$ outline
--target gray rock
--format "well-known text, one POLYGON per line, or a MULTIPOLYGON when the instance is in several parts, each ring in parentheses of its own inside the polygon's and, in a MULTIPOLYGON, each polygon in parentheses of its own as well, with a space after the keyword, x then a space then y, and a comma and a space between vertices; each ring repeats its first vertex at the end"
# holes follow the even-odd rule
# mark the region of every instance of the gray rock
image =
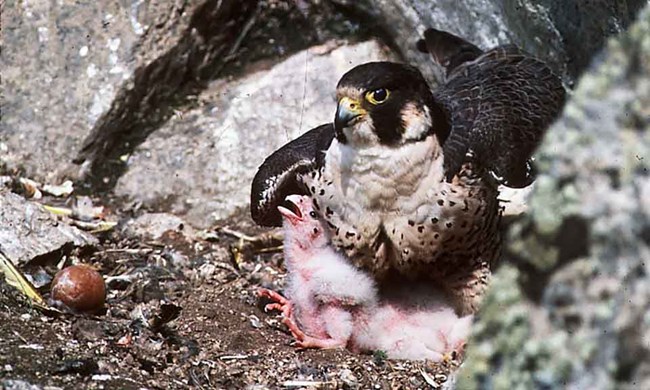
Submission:
POLYGON ((4 390, 58 390, 62 388, 49 386, 44 387, 37 385, 32 384, 26 381, 21 380, 3 379, 0 382, 0 384, 4 390))
POLYGON ((127 172, 120 178, 115 189, 116 193, 151 206, 165 205, 174 213, 185 214, 185 218, 195 226, 208 227, 217 220, 230 216, 239 208, 247 208, 249 203, 250 184, 257 169, 265 157, 285 143, 310 129, 333 119, 335 108, 335 86, 341 75, 352 67, 363 62, 390 58, 385 49, 374 40, 364 43, 340 46, 333 42, 298 53, 271 68, 235 80, 215 82, 198 97, 197 107, 176 116, 143 143, 129 159, 127 172))
POLYGON ((144 3, 140 1, 127 2, 111 1, 78 3, 37 0, 28 2, 12 1, 2 3, 2 49, 0 60, 3 81, 0 86, 2 101, 2 119, 0 123, 0 153, 3 163, 12 168, 22 168, 28 177, 37 177, 46 182, 57 182, 57 177, 70 168, 71 160, 86 134, 100 115, 109 107, 118 87, 133 72, 129 54, 149 20, 143 15, 144 3))
POLYGON ((469 40, 483 48, 493 47, 498 44, 513 43, 547 61, 569 81, 575 79, 588 64, 591 58, 602 46, 604 40, 608 35, 618 32, 634 20, 634 16, 647 0, 588 1, 572 0, 472 0, 461 1, 451 0, 430 1, 426 0, 332 0, 362 16, 360 20, 372 23, 389 37, 406 60, 433 74, 429 60, 415 49, 415 44, 423 30, 428 27, 449 31, 469 40))
POLYGON ((356 14, 363 15, 360 19, 375 26, 376 30, 381 30, 387 35, 403 57, 405 61, 419 67, 427 78, 432 81, 439 78, 428 55, 418 52, 416 48, 416 43, 426 28, 431 27, 447 31, 460 36, 482 47, 492 47, 508 41, 508 28, 497 1, 475 0, 462 1, 444 0, 435 2, 423 0, 383 0, 379 1, 365 0, 332 0, 340 5, 353 10, 356 14))
POLYGON ((92 129, 103 134, 115 131, 129 133, 131 123, 143 124, 142 115, 153 121, 167 104, 160 104, 193 81, 198 72, 212 72, 215 66, 222 65, 239 33, 255 7, 255 1, 242 7, 237 0, 218 2, 206 0, 193 2, 141 1, 117 1, 91 2, 83 4, 34 0, 36 1, 2 3, 2 50, 0 64, 3 70, 2 97, 2 120, 0 124, 0 168, 24 170, 24 175, 48 182, 57 182, 63 177, 78 177, 79 167, 71 163, 82 149, 82 162, 88 153, 103 153, 105 148, 116 148, 115 142, 99 137, 87 138, 92 129), (104 130, 106 122, 113 128, 104 130), (187 77, 179 77, 187 69, 187 77))
POLYGON ((44 209, 40 204, 26 200, 20 196, 9 192, 0 190, 0 251, 16 265, 23 264, 38 257, 47 255, 62 250, 69 250, 75 247, 80 247, 97 244, 97 239, 91 235, 57 220, 53 215, 44 209))
POLYGON ((158 11, 156 23, 139 43, 135 59, 133 78, 122 85, 110 107, 99 119, 83 143, 74 161, 83 165, 82 177, 89 179, 101 188, 106 184, 110 187, 123 171, 124 166, 119 160, 169 119, 178 107, 188 104, 190 99, 203 89, 205 83, 220 74, 228 60, 235 55, 241 43, 251 29, 256 17, 257 1, 241 2, 237 0, 212 1, 202 0, 187 4, 183 2, 158 11))
POLYGON ((474 338, 470 345, 465 368, 460 374, 458 388, 619 389, 649 388, 650 381, 650 110, 650 7, 648 5, 628 32, 609 42, 605 52, 582 78, 563 115, 551 129, 537 156, 541 174, 530 199, 528 214, 512 225, 507 238, 507 263, 495 274, 492 288, 481 311, 474 338))
POLYGON ((179 217, 168 213, 145 213, 132 220, 126 222, 123 228, 124 233, 131 236, 144 237, 156 240, 163 236, 164 233, 168 231, 181 232, 184 236, 189 237, 193 236, 194 232, 192 228, 186 221, 179 217))

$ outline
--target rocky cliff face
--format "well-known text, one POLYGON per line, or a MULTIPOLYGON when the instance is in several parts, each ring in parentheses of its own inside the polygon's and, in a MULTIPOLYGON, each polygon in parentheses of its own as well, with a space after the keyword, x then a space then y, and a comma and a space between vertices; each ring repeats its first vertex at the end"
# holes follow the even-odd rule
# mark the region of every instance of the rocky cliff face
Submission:
MULTIPOLYGON (((551 62, 570 81, 579 73, 607 36, 626 27, 643 0, 591 1, 501 0, 441 1, 406 0, 358 1, 248 1, 243 8, 238 1, 109 2, 75 5, 40 0, 2 3, 2 120, 0 124, 0 166, 5 170, 19 170, 36 179, 56 184, 70 177, 92 186, 95 190, 112 191, 119 182, 118 191, 128 199, 145 200, 151 208, 166 209, 170 202, 169 193, 178 194, 187 188, 208 188, 190 195, 192 204, 207 205, 193 222, 206 225, 215 217, 229 216, 246 201, 216 203, 213 199, 232 197, 232 188, 243 185, 240 179, 252 175, 263 154, 278 143, 278 134, 295 135, 296 106, 282 112, 268 111, 275 118, 236 124, 235 132, 247 135, 246 148, 258 153, 242 153, 237 159, 243 168, 232 175, 195 169, 174 171, 174 160, 185 161, 186 153, 171 142, 164 144, 154 139, 156 153, 166 156, 171 171, 157 177, 155 188, 127 185, 131 182, 151 183, 151 169, 138 168, 152 145, 143 145, 153 133, 159 139, 172 127, 175 134, 186 134, 190 144, 204 148, 215 143, 204 138, 207 131, 220 126, 225 117, 214 113, 229 111, 229 101, 213 96, 225 79, 242 91, 256 87, 254 72, 287 66, 283 61, 301 50, 326 43, 342 50, 326 50, 317 56, 337 69, 324 73, 310 65, 311 52, 302 52, 307 64, 293 65, 293 83, 305 86, 289 87, 294 99, 301 99, 299 133, 333 116, 332 93, 338 74, 357 62, 385 58, 385 52, 355 52, 354 43, 371 37, 380 38, 393 49, 393 54, 419 66, 435 82, 435 70, 427 56, 417 52, 414 45, 425 27, 432 26, 454 32, 486 48, 510 41, 551 62), (321 76, 322 88, 307 83, 321 76), (205 98, 215 100, 204 109, 205 98)), ((264 87, 278 96, 288 87, 280 76, 264 87)), ((177 213, 192 213, 193 207, 181 206, 171 200, 177 213)), ((221 153, 216 143, 213 152, 202 151, 197 154, 221 153)), ((254 110, 236 115, 256 115, 254 110)))
POLYGON ((537 156, 541 173, 530 198, 528 213, 509 228, 505 262, 495 275, 492 289, 481 311, 465 368, 459 375, 459 388, 509 388, 572 389, 650 388, 650 48, 650 7, 646 7, 629 31, 609 41, 603 54, 599 55, 581 79, 561 118, 550 130, 537 156))
POLYGON ((636 13, 645 4, 645 0, 584 1, 576 0, 469 0, 460 2, 453 0, 428 1, 424 0, 334 0, 355 15, 362 15, 364 21, 372 21, 376 29, 383 31, 386 37, 408 62, 426 70, 432 65, 415 50, 418 33, 431 26, 462 36, 483 48, 492 47, 499 44, 513 43, 549 62, 570 83, 590 64, 591 57, 601 48, 606 36, 619 32, 633 20, 636 13))
POLYGON ((2 3, 1 17, 2 31, 2 52, 0 56, 0 66, 2 70, 2 119, 0 123, 0 164, 13 169, 25 169, 29 175, 52 181, 62 166, 70 162, 83 139, 103 112, 109 109, 121 84, 130 77, 133 70, 129 58, 134 47, 145 31, 145 26, 152 22, 151 14, 143 13, 144 6, 138 1, 125 7, 117 1, 81 4, 44 1, 26 2, 11 1, 2 3))

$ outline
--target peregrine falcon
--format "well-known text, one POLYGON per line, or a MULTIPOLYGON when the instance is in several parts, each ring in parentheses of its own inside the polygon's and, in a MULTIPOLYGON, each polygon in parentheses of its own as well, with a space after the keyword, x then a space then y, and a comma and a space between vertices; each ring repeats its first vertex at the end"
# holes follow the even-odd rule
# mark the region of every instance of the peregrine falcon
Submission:
POLYGON ((418 69, 404 64, 388 62, 370 62, 351 69, 339 81, 336 90, 338 104, 333 122, 311 130, 277 150, 262 163, 252 183, 251 212, 256 223, 268 226, 281 226, 281 217, 276 207, 290 194, 308 194, 328 227, 332 244, 356 266, 372 273, 379 283, 388 283, 396 278, 428 279, 444 288, 461 316, 476 311, 500 251, 498 184, 522 188, 534 179, 529 160, 547 128, 560 112, 564 104, 565 92, 560 79, 545 64, 511 45, 500 46, 484 52, 465 40, 445 32, 428 29, 417 48, 428 53, 446 70, 446 81, 432 91, 418 69))

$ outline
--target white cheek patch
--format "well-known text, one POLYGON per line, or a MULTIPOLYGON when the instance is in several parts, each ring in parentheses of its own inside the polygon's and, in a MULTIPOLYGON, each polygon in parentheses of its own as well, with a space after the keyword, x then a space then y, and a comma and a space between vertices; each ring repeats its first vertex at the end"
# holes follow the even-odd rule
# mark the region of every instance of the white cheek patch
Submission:
POLYGON ((426 134, 428 134, 432 125, 432 121, 429 108, 426 105, 421 108, 412 103, 407 103, 400 113, 402 121, 404 125, 403 141, 414 140, 419 140, 424 138, 426 134))
POLYGON ((375 132, 373 122, 369 115, 365 115, 363 119, 357 123, 343 130, 346 137, 349 143, 354 146, 370 146, 379 144, 379 138, 375 132))

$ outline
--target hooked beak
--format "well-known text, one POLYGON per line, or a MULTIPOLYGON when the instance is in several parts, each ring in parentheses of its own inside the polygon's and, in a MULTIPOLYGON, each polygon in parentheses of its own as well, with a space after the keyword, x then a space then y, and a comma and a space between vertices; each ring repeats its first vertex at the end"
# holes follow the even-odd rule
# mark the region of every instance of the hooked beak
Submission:
POLYGON ((366 110, 362 108, 360 102, 357 101, 348 97, 342 97, 338 103, 334 124, 335 130, 337 134, 342 134, 343 129, 352 125, 355 120, 361 116, 367 113, 366 110))

